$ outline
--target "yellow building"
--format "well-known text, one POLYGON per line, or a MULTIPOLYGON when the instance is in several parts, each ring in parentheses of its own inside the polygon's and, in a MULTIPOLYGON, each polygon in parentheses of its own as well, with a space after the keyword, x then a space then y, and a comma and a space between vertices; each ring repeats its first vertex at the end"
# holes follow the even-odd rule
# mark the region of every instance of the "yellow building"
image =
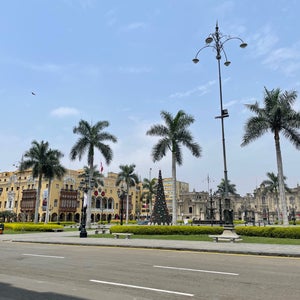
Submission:
MULTIPOLYGON (((48 203, 49 215, 49 221, 56 222, 70 221, 80 222, 83 199, 83 192, 80 188, 80 183, 82 179, 78 176, 82 174, 82 170, 67 170, 66 174, 60 181, 56 178, 51 182, 50 191, 48 191, 48 180, 43 177, 40 196, 39 215, 39 221, 44 222, 46 217, 46 208, 48 203)), ((4 212, 11 213, 11 219, 17 221, 33 221, 34 215, 37 191, 37 179, 33 179, 30 170, 26 171, 0 172, 0 214, 4 212)), ((110 172, 104 179, 104 186, 99 189, 93 188, 92 192, 91 213, 91 218, 92 222, 97 222, 101 220, 111 220, 120 218, 120 211, 121 207, 118 192, 119 187, 115 185, 117 177, 117 173, 110 172)), ((134 219, 139 214, 140 186, 135 187, 131 187, 129 191, 129 219, 134 219)), ((123 212, 123 218, 125 221, 126 208, 125 204, 123 212)))

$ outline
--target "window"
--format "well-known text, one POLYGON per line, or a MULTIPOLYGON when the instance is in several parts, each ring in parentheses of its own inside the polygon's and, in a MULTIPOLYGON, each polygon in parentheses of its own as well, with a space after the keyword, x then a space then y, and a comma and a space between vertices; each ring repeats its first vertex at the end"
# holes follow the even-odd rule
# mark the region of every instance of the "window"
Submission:
POLYGON ((57 207, 58 203, 58 200, 56 198, 54 201, 54 207, 57 207))
POLYGON ((189 214, 192 214, 192 209, 193 211, 192 207, 189 207, 189 214))

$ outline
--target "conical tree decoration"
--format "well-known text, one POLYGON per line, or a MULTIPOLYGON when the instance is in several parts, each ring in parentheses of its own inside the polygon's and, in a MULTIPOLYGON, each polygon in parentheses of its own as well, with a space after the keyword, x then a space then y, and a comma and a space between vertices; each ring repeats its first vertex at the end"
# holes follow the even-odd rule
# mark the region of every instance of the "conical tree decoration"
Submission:
POLYGON ((151 221, 153 224, 157 224, 159 225, 164 224, 162 225, 167 224, 169 225, 171 220, 166 203, 162 178, 161 171, 160 169, 159 172, 156 199, 151 217, 151 221))

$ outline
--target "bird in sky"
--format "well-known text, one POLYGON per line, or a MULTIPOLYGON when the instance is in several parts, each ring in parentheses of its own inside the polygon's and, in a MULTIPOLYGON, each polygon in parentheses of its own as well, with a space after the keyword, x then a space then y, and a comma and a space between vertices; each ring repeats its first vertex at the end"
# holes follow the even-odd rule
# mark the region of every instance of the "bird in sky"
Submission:
POLYGON ((35 96, 36 94, 34 92, 30 92, 33 93, 31 94, 35 96))

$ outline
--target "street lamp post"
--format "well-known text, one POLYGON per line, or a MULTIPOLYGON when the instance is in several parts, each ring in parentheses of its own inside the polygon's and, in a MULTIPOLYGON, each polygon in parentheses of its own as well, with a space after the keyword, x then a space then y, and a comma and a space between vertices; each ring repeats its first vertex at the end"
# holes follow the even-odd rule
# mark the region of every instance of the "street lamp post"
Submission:
POLYGON ((220 102, 220 116, 214 117, 221 120, 222 144, 223 161, 224 171, 224 181, 225 189, 224 193, 225 203, 224 211, 225 225, 229 228, 234 228, 233 221, 233 212, 230 208, 230 201, 228 193, 228 176, 226 156, 225 132, 224 127, 224 118, 229 117, 228 110, 223 108, 222 90, 222 86, 221 71, 220 61, 222 57, 221 54, 224 54, 225 58, 224 66, 229 66, 231 62, 227 58, 226 53, 224 49, 224 45, 227 41, 236 39, 240 41, 240 47, 243 48, 247 47, 247 43, 244 42, 241 38, 237 37, 225 36, 219 32, 218 22, 215 28, 215 32, 210 34, 205 40, 206 44, 204 47, 200 48, 193 60, 195 64, 199 62, 198 56, 201 51, 206 48, 213 48, 216 52, 216 57, 218 65, 219 94, 220 102))
POLYGON ((88 182, 86 178, 85 180, 81 180, 79 187, 79 190, 83 191, 82 204, 81 213, 80 232, 80 238, 85 238, 87 237, 86 224, 86 215, 87 205, 86 201, 88 190, 88 182))
POLYGON ((118 196, 121 202, 120 209, 120 225, 123 225, 123 221, 124 207, 124 200, 126 192, 125 192, 123 184, 121 186, 121 191, 119 188, 117 192, 118 194, 118 196))

